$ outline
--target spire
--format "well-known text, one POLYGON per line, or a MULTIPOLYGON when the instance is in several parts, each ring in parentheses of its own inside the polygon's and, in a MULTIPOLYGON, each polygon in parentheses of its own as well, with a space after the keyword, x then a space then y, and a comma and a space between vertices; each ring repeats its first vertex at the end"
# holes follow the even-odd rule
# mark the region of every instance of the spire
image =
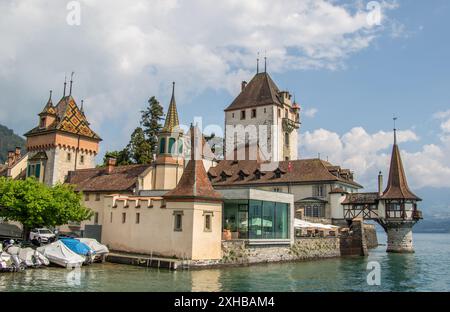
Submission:
POLYGON ((259 57, 260 53, 258 51, 257 56, 257 74, 259 74, 259 57))
POLYGON ((70 86, 70 90, 69 95, 72 95, 72 90, 73 80, 74 72, 72 72, 71 75, 70 86))
POLYGON ((264 73, 267 73, 267 59, 266 52, 265 50, 264 63, 264 73))
POLYGON ((179 125, 179 120, 176 106, 175 93, 175 82, 173 82, 172 95, 169 107, 167 112, 164 126, 162 131, 165 132, 173 132, 179 125))
POLYGON ((396 121, 398 118, 394 116, 393 118, 394 124, 394 145, 397 145, 397 132, 396 125, 396 121))
POLYGON ((193 201, 210 201, 219 202, 223 200, 221 194, 214 190, 208 177, 204 167, 202 157, 197 156, 202 154, 197 152, 203 148, 202 140, 202 136, 198 128, 191 125, 190 131, 191 143, 191 157, 176 188, 162 196, 166 199, 174 200, 178 199, 182 200, 189 199, 193 201))
POLYGON ((389 174, 387 186, 381 198, 384 199, 395 199, 399 200, 403 199, 416 200, 420 201, 421 199, 414 194, 409 188, 401 157, 400 151, 397 142, 395 123, 398 117, 394 117, 394 141, 391 158, 389 174))
POLYGON ((64 88, 63 97, 65 97, 66 93, 67 80, 67 76, 65 74, 64 88))
POLYGON ((52 90, 50 90, 49 93, 49 99, 47 105, 53 105, 52 100, 52 90))

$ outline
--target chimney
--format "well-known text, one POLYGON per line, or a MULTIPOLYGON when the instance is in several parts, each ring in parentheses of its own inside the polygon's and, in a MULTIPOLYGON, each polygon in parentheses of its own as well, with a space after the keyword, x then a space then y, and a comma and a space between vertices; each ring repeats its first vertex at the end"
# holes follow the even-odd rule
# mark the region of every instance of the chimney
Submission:
POLYGON ((241 92, 244 91, 245 87, 246 89, 247 82, 246 81, 242 81, 241 86, 241 92))
POLYGON ((380 170, 378 177, 378 192, 379 196, 382 196, 383 194, 383 176, 381 171, 380 170))
POLYGON ((107 166, 106 168, 107 174, 111 174, 113 172, 114 168, 116 165, 116 158, 110 157, 108 157, 107 162, 107 166))
POLYGON ((12 167, 13 163, 14 165, 15 157, 15 152, 13 151, 8 151, 8 167, 12 167))
POLYGON ((15 149, 15 153, 16 159, 19 159, 21 155, 21 147, 16 147, 15 149))

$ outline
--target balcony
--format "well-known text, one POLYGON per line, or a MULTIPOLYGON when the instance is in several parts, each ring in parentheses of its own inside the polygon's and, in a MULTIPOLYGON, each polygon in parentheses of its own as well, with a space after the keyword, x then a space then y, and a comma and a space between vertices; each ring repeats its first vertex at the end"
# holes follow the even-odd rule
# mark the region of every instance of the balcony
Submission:
POLYGON ((423 218, 423 216, 422 211, 418 210, 415 210, 413 213, 413 214, 412 218, 416 220, 422 220, 423 218))
POLYGON ((282 121, 282 127, 284 132, 286 132, 290 133, 295 130, 299 129, 300 125, 300 123, 299 121, 295 121, 288 118, 283 118, 282 121))

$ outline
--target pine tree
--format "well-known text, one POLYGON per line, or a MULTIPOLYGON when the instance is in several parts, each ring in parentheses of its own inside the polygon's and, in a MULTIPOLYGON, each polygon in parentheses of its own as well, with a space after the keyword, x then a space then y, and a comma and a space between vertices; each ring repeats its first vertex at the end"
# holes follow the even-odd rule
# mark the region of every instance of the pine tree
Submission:
POLYGON ((151 147, 145 136, 144 131, 141 127, 137 127, 134 131, 131 136, 130 141, 126 148, 131 159, 133 163, 140 164, 149 164, 152 159, 152 152, 151 147))
POLYGON ((163 114, 164 116, 163 108, 158 101, 153 95, 148 101, 149 105, 145 110, 141 111, 142 116, 141 119, 141 125, 150 149, 151 159, 153 159, 153 154, 157 146, 157 142, 156 138, 162 128, 161 120, 163 120, 163 114))

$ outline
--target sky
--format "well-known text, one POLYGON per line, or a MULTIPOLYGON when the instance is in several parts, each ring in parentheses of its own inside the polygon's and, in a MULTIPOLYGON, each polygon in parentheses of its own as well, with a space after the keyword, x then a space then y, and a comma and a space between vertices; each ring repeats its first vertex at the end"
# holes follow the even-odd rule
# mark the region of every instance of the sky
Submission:
POLYGON ((203 117, 203 126, 213 124, 223 126, 224 110, 239 92, 241 80, 250 80, 255 73, 257 52, 267 56, 268 71, 279 87, 294 94, 302 108, 299 144, 301 158, 321 157, 355 172, 358 182, 373 190, 379 170, 387 175, 392 142, 393 115, 398 117, 399 141, 406 170, 411 187, 418 190, 426 188, 450 189, 450 64, 450 19, 450 2, 446 0, 413 1, 407 0, 362 1, 290 0, 223 0, 219 2, 203 0, 151 0, 147 1, 91 0, 70 1, 54 0, 0 0, 0 122, 21 134, 37 125, 39 113, 47 101, 49 90, 54 90, 54 103, 62 96, 64 77, 75 71, 73 96, 79 104, 84 99, 86 114, 93 128, 103 139, 100 156, 107 150, 119 149, 126 145, 133 129, 139 125, 140 110, 144 108, 149 97, 156 96, 166 109, 169 103, 172 81, 176 81, 176 98, 181 121, 188 125, 196 116, 203 117))

